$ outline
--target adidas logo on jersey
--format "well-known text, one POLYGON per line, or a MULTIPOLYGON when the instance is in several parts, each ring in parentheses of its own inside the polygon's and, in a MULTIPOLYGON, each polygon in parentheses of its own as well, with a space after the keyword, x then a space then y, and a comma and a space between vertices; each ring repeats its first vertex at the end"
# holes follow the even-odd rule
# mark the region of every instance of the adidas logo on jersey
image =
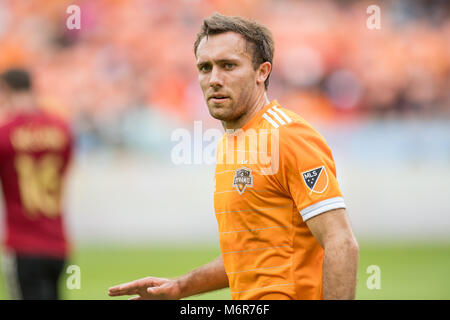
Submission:
POLYGON ((279 128, 281 124, 282 125, 292 122, 292 119, 282 110, 277 106, 276 105, 266 110, 268 111, 263 114, 263 118, 269 122, 274 128, 279 128))

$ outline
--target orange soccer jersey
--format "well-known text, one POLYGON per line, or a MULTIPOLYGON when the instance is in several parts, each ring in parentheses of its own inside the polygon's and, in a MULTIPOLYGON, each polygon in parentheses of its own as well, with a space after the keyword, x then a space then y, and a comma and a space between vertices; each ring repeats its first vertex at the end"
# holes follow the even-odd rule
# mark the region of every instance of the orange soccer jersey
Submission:
POLYGON ((221 251, 233 299, 322 299, 322 268, 324 251, 305 224, 306 220, 332 209, 346 208, 336 178, 336 171, 331 152, 323 137, 298 115, 288 110, 281 108, 277 101, 273 101, 261 110, 241 129, 233 133, 225 133, 218 145, 215 177, 216 185, 214 196, 215 213, 218 223, 221 251))

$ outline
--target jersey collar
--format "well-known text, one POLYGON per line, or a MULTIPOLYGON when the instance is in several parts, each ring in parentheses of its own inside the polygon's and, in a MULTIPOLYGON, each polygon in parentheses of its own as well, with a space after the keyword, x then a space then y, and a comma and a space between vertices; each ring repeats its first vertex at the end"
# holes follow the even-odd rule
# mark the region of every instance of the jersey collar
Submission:
POLYGON ((263 114, 270 108, 274 106, 279 106, 279 104, 277 100, 273 100, 268 104, 266 105, 257 112, 242 128, 244 131, 250 128, 256 124, 262 117, 263 114))

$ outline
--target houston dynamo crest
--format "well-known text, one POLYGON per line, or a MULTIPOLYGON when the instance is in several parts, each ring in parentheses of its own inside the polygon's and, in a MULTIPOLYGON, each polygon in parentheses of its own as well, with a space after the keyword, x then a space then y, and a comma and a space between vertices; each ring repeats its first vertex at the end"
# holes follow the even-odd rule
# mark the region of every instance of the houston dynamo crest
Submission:
POLYGON ((237 169, 233 180, 233 187, 236 187, 237 191, 241 194, 244 192, 247 186, 252 187, 253 185, 253 179, 251 171, 252 170, 244 167, 240 167, 242 168, 237 169))
POLYGON ((303 172, 302 175, 304 181, 306 185, 310 190, 310 194, 314 192, 315 193, 323 193, 327 187, 328 185, 328 176, 326 170, 324 166, 322 166, 317 168, 303 172))

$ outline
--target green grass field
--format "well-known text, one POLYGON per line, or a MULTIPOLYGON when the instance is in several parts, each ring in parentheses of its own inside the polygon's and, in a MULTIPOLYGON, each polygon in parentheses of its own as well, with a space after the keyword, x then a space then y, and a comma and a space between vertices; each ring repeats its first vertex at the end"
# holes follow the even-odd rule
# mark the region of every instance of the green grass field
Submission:
MULTIPOLYGON (((360 244, 360 256, 358 278, 357 299, 450 299, 450 244, 434 245, 408 245, 404 244, 384 245, 360 244), (369 275, 366 271, 369 265, 378 265, 381 270, 381 289, 368 290, 366 284, 369 275)), ((108 287, 124 282, 151 275, 162 277, 172 277, 180 275, 198 266, 214 259, 219 253, 218 248, 198 247, 175 248, 177 247, 141 248, 87 247, 77 249, 69 263, 80 266, 81 272, 81 289, 68 290, 64 287, 69 274, 64 274, 61 280, 61 286, 65 299, 113 299, 107 296, 108 287)), ((229 289, 218 291, 196 296, 192 299, 230 299, 229 289)), ((7 299, 3 277, 0 281, 0 299, 7 299)))

